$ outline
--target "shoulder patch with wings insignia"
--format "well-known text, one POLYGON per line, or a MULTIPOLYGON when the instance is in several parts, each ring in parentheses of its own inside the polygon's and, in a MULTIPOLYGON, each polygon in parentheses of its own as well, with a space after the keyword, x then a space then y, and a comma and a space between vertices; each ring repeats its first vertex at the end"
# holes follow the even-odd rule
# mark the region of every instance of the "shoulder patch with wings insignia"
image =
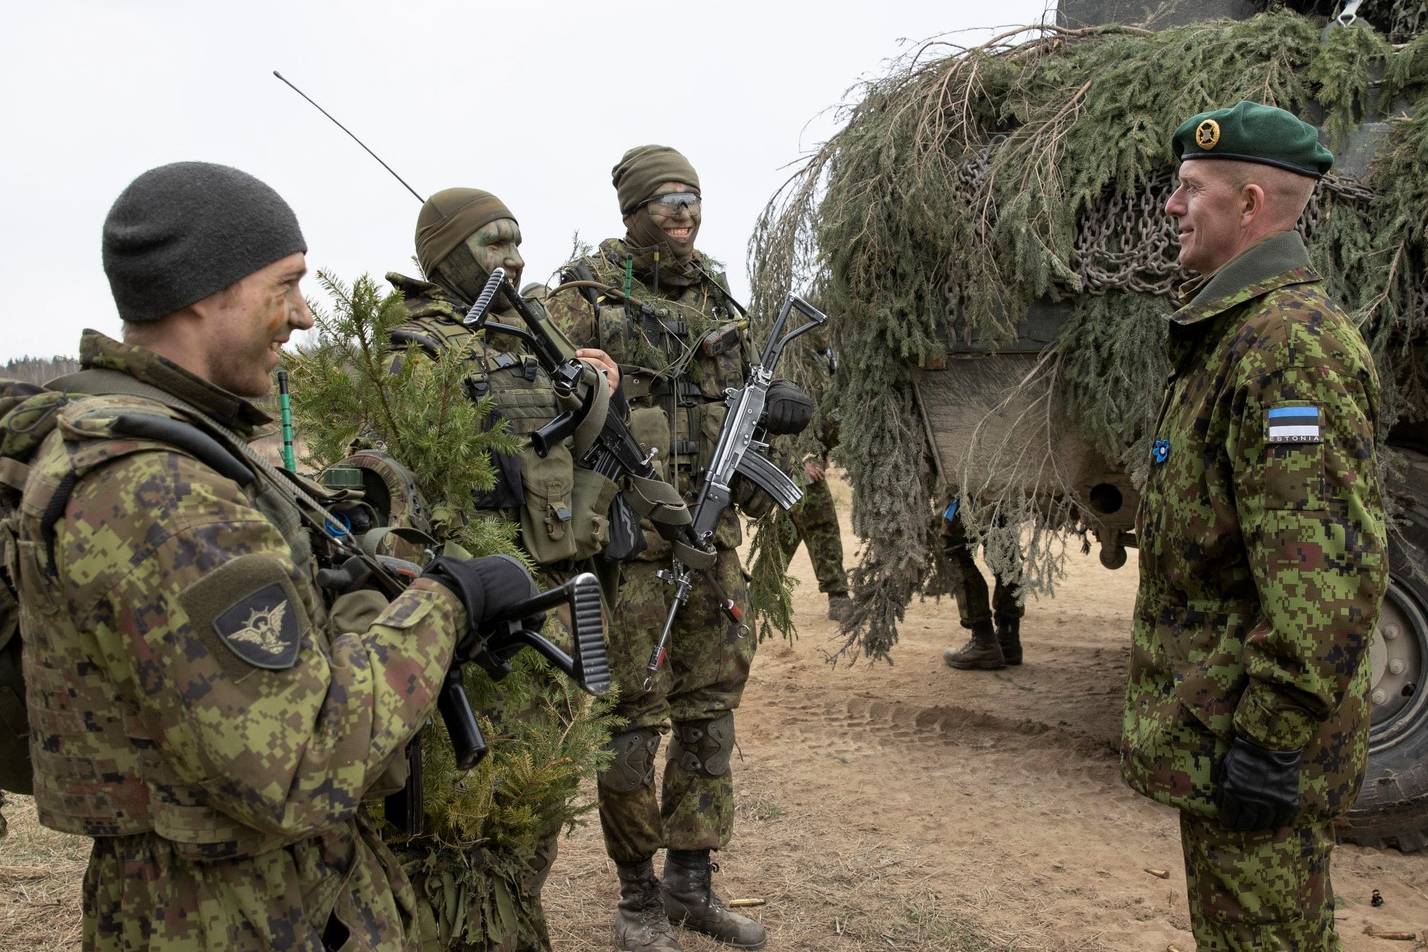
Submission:
POLYGON ((245 596, 213 620, 213 628, 225 645, 243 660, 257 667, 275 670, 288 669, 296 663, 300 639, 297 617, 282 586, 275 582, 245 596))

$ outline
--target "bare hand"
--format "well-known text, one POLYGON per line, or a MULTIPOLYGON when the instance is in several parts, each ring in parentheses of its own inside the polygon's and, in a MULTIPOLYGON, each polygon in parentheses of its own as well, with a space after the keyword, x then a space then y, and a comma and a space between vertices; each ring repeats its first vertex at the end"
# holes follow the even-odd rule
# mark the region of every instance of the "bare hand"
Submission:
POLYGON ((818 461, 814 459, 805 459, 802 465, 804 473, 810 480, 815 482, 822 481, 825 477, 825 467, 818 461))
POLYGON ((597 370, 605 373, 610 393, 613 394, 619 385, 621 377, 619 366, 607 352, 597 348, 580 348, 575 352, 575 356, 593 367, 597 370))

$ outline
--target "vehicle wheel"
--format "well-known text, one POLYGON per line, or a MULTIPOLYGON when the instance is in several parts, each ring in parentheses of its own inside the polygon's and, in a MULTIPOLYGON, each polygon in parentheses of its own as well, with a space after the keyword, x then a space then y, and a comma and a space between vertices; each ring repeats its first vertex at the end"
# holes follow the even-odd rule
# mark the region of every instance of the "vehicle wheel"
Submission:
MULTIPOLYGON (((1370 651, 1372 670, 1370 691, 1371 717, 1369 758, 1361 793, 1348 815, 1344 839, 1363 845, 1396 847, 1407 853, 1428 848, 1428 523, 1421 516, 1428 499, 1417 499, 1418 506, 1409 508, 1402 535, 1390 543, 1390 582, 1370 651)), ((1428 488, 1421 480, 1412 492, 1421 497, 1428 488)), ((1428 457, 1420 457, 1410 470, 1423 467, 1428 457)))

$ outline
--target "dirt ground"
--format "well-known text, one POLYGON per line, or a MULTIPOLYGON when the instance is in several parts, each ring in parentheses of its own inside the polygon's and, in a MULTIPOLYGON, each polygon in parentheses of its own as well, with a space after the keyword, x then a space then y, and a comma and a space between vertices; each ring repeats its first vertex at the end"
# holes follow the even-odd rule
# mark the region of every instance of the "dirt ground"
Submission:
MULTIPOLYGON (((836 634, 802 549, 790 568, 797 578, 798 642, 763 644, 737 721, 740 753, 734 764, 739 801, 735 841, 719 858, 718 884, 726 898, 757 898, 766 904, 749 910, 771 928, 770 950, 1030 950, 1192 951, 1176 816, 1128 791, 1120 782, 1114 752, 1136 575, 1134 557, 1119 573, 1102 570, 1094 555, 1073 558, 1054 598, 1031 601, 1023 627, 1026 664, 996 673, 955 672, 942 665, 941 650, 964 639, 951 601, 912 605, 892 664, 829 667, 824 659, 836 634)), ((0 949, 78 949, 75 906, 85 847, 80 842, 36 828, 28 802, 7 806, 11 835, 0 843, 0 949)), ((1340 933, 1349 952, 1409 952, 1415 943, 1369 937, 1365 930, 1428 930, 1428 858, 1341 845, 1333 858, 1340 933), (1369 905, 1375 889, 1385 903, 1369 905)), ((567 838, 545 891, 554 944, 562 952, 606 949, 617 886, 594 820, 567 838)), ((693 935, 683 941, 690 952, 708 952, 721 947, 693 935)), ((834 485, 847 529, 847 487, 834 485)), ((845 532, 846 562, 853 563, 855 539, 845 532)))

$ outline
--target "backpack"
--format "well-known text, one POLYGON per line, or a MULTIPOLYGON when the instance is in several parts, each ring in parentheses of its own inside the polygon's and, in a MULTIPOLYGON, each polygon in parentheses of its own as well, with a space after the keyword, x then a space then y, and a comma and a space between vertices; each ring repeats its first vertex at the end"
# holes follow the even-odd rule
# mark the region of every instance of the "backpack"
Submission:
POLYGON ((33 789, 28 741, 29 735, 22 666, 17 577, 17 538, 19 505, 31 460, 43 441, 55 427, 60 410, 78 396, 12 380, 0 379, 0 790, 29 795, 33 789))

